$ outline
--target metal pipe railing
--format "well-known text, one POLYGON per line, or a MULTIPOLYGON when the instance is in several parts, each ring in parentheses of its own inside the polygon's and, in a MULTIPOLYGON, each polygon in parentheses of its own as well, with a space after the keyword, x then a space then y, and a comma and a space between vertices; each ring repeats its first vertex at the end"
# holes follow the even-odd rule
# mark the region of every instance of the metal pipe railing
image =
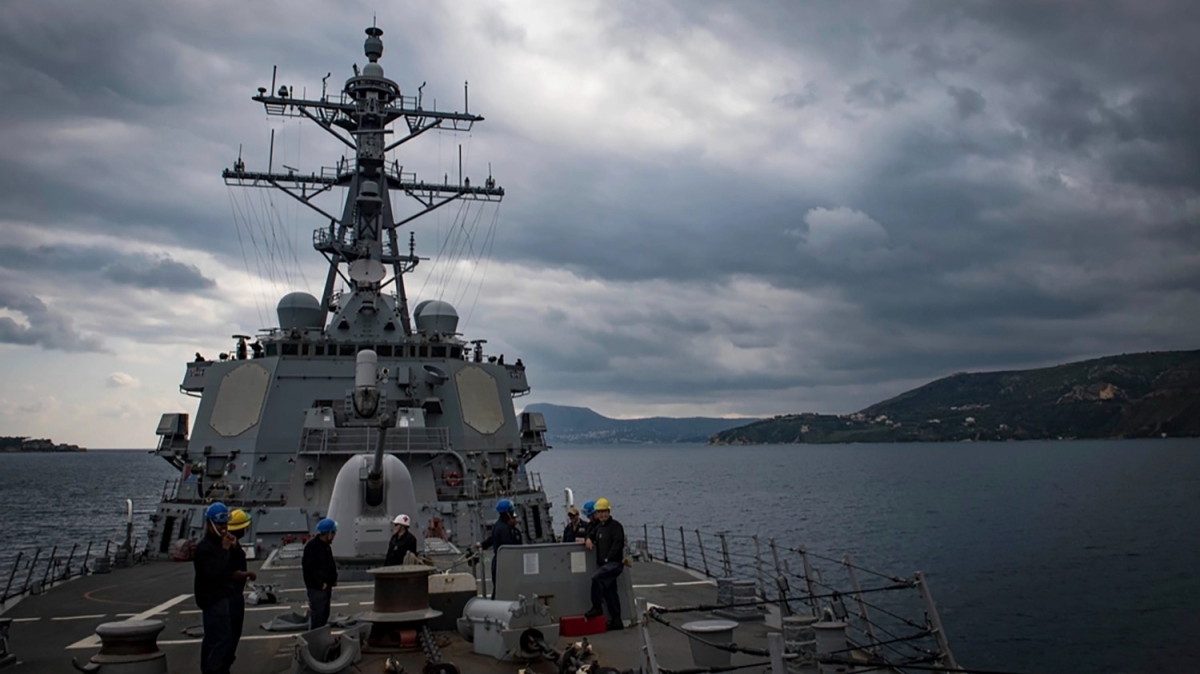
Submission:
POLYGON ((936 622, 936 612, 918 576, 901 578, 857 566, 848 556, 840 560, 814 553, 804 547, 779 545, 774 538, 763 538, 755 534, 693 531, 694 539, 680 526, 678 539, 666 536, 665 525, 654 525, 654 535, 649 524, 642 524, 641 541, 629 540, 629 548, 642 550, 650 559, 677 564, 719 581, 753 581, 755 588, 754 603, 775 605, 782 616, 809 614, 825 619, 833 618, 847 622, 849 643, 855 648, 879 655, 882 649, 892 656, 953 661, 943 629, 936 622), (855 571, 875 576, 889 583, 881 586, 863 587, 855 571), (709 564, 709 550, 718 549, 715 568, 709 564), (842 577, 828 572, 837 567, 844 569, 842 577), (919 617, 912 619, 903 617, 904 613, 919 617), (831 565, 822 570, 818 563, 831 565), (864 598, 871 594, 872 603, 864 598))
MULTIPOLYGON (((0 602, 34 592, 40 592, 56 583, 92 573, 91 563, 102 555, 92 555, 94 549, 99 549, 98 542, 88 542, 84 547, 82 543, 74 543, 66 555, 59 554, 57 545, 51 546, 49 552, 40 546, 31 550, 25 549, 17 551, 8 568, 0 567, 0 578, 5 579, 0 595, 0 602), (84 555, 79 556, 78 551, 81 546, 85 549, 84 555)), ((134 564, 144 559, 144 551, 139 550, 140 541, 135 540, 132 551, 134 564)), ((109 557, 113 546, 112 540, 105 542, 103 557, 109 557)))

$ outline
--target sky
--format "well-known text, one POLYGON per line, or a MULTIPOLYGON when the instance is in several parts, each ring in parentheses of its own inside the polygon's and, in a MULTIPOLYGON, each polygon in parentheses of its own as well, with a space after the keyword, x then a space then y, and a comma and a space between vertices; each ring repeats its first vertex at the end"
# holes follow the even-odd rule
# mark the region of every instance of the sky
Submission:
MULTIPOLYGON (((465 339, 487 338, 489 352, 525 361, 533 391, 519 401, 587 406, 609 416, 757 416, 807 411, 844 414, 949 373, 1042 366, 1118 353, 1200 348, 1200 19, 1196 2, 954 2, 634 1, 406 3, 130 0, 119 3, 8 0, 0 5, 0 435, 30 435, 97 447, 153 447, 160 413, 194 412, 196 401, 177 392, 189 359, 233 348, 230 336, 275 325, 274 302, 291 290, 320 293, 326 263, 311 247, 312 231, 328 223, 280 193, 226 187, 219 174, 241 154, 249 170, 265 170, 274 131, 273 164, 307 172, 335 164, 343 147, 312 123, 270 118, 250 98, 273 74, 296 95, 317 96, 326 73, 333 92, 363 63, 363 31, 374 19, 383 30, 385 75, 440 110, 468 108, 487 119, 467 134, 432 132, 403 146, 392 158, 424 179, 457 179, 460 147, 464 173, 478 184, 490 172, 507 193, 502 205, 446 208, 413 224, 418 254, 429 257, 407 280, 410 298, 447 300, 459 307, 465 339)), ((336 191, 317 204, 338 210, 336 191)))

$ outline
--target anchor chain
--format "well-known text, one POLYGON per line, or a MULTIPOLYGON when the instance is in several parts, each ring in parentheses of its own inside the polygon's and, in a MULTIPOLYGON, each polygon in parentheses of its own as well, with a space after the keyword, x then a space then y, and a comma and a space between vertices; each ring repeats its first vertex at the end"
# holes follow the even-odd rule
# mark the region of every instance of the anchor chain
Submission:
POLYGON ((423 674, 460 674, 460 670, 452 663, 448 661, 443 661, 442 655, 432 632, 427 625, 422 625, 419 631, 419 636, 427 661, 423 669, 423 674))

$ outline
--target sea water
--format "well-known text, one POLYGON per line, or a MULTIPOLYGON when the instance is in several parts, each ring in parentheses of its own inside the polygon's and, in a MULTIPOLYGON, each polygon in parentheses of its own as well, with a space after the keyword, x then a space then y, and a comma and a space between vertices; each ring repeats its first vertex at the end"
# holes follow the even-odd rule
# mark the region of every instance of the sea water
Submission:
MULTIPOLYGON (((1200 657, 1200 477, 1200 439, 1140 441, 820 445, 725 447, 678 445, 558 447, 535 459, 529 470, 539 473, 561 524, 564 487, 573 488, 577 503, 603 496, 611 500, 614 518, 631 523, 661 523, 674 530, 755 533, 836 558, 851 553, 858 565, 900 575, 924 571, 958 662, 974 667, 1021 672, 1193 672, 1200 657)), ((21 549, 124 537, 125 498, 133 499, 139 539, 145 540, 147 518, 173 469, 147 452, 91 452, 79 454, 0 454, 0 520, 6 532, 0 550, 0 570, 21 549)))

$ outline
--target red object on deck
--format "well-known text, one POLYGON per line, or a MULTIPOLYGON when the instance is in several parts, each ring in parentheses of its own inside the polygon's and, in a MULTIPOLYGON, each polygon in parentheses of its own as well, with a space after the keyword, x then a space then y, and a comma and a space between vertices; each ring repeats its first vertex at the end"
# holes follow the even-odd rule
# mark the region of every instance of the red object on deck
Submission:
POLYGON ((560 635, 566 637, 585 636, 604 633, 606 632, 606 620, 603 614, 592 619, 587 619, 583 616, 565 616, 560 619, 560 635))

